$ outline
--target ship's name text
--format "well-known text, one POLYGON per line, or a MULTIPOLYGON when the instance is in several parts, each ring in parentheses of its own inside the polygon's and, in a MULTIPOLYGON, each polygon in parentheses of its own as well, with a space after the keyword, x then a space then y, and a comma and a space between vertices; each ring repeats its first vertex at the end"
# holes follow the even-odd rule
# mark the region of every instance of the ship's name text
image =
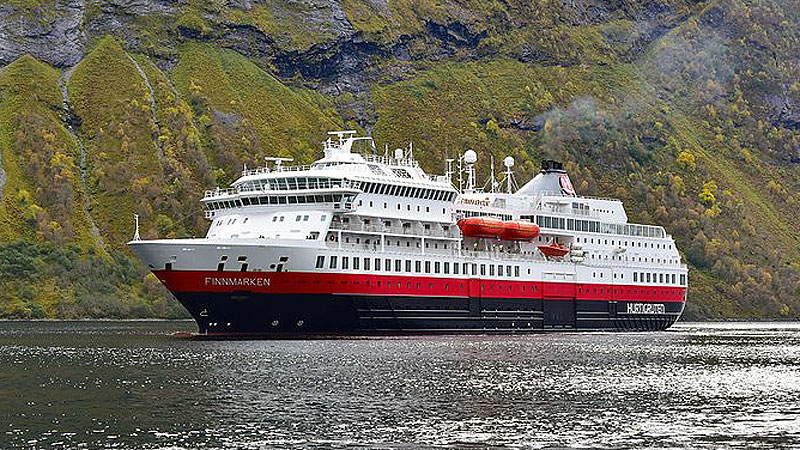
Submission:
POLYGON ((205 286, 252 286, 257 287, 270 286, 270 278, 249 278, 205 277, 205 286))
POLYGON ((489 200, 475 199, 468 199, 464 198, 466 199, 460 199, 460 203, 464 204, 468 204, 482 206, 489 206, 490 203, 489 200))
POLYGON ((627 303, 627 314, 665 314, 665 305, 658 303, 653 304, 647 303, 627 303))

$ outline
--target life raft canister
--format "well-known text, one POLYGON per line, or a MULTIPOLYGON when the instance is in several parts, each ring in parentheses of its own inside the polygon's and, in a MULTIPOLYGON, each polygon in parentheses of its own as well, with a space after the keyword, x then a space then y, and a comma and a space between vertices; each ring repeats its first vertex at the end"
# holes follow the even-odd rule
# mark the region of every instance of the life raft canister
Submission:
POLYGON ((536 224, 531 222, 520 220, 513 221, 504 222, 504 230, 500 237, 505 240, 518 241, 530 241, 539 236, 540 230, 539 226, 536 224))
POLYGON ((464 236, 484 238, 497 238, 504 232, 504 224, 502 220, 492 217, 471 217, 469 218, 460 219, 457 224, 464 236))

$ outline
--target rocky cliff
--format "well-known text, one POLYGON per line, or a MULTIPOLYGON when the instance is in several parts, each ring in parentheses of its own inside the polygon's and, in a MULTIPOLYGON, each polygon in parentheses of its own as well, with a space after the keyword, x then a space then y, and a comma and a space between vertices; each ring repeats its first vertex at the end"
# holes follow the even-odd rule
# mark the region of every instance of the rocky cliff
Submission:
POLYGON ((205 227, 197 200, 204 188, 231 182, 244 164, 257 165, 265 155, 291 156, 304 163, 315 158, 325 130, 350 126, 372 134, 380 144, 399 145, 412 139, 427 170, 439 173, 443 160, 473 147, 496 157, 516 156, 520 178, 530 177, 544 154, 565 160, 582 192, 591 195, 611 195, 625 199, 632 220, 664 224, 686 253, 693 279, 689 317, 800 317, 800 16, 794 0, 658 0, 635 2, 588 0, 481 1, 373 0, 179 1, 135 0, 7 0, 0 5, 0 95, 0 315, 13 317, 170 316, 181 311, 122 245, 132 234, 132 213, 141 214, 146 237, 201 235, 205 227))

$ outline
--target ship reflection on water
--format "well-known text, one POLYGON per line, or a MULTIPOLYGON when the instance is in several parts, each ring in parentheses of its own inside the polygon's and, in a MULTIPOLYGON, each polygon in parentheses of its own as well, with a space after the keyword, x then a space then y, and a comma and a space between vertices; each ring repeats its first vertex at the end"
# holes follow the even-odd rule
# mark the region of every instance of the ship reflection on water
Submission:
POLYGON ((0 323, 0 448, 349 448, 539 448, 560 447, 619 448, 797 448, 800 444, 800 324, 679 324, 670 332, 645 334, 619 333, 555 334, 519 336, 452 336, 351 340, 198 342, 168 338, 168 332, 195 326, 188 322, 18 323, 0 323))

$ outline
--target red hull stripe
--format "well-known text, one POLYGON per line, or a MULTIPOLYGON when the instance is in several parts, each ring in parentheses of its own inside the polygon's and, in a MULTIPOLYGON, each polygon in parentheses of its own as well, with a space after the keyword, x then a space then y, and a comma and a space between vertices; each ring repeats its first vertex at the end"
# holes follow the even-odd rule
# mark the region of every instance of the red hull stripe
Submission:
POLYGON ((437 297, 523 298, 557 300, 590 300, 607 301, 611 300, 626 301, 684 302, 685 288, 672 286, 644 286, 501 280, 490 280, 339 273, 287 272, 228 272, 206 271, 153 271, 171 292, 244 292, 284 294, 338 294, 437 297))

